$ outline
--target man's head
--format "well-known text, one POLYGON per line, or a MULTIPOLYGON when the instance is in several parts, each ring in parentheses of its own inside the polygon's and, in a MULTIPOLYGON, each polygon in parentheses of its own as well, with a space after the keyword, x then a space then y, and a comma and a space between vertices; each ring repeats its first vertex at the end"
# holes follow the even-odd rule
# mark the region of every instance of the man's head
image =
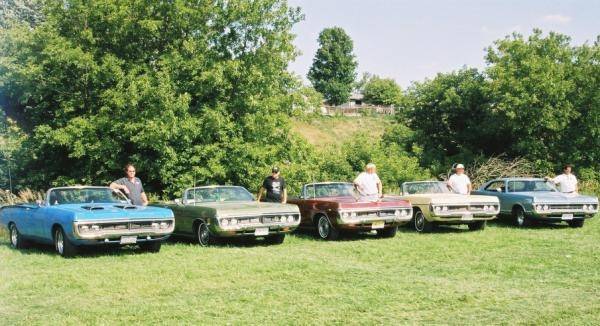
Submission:
POLYGON ((125 175, 129 178, 134 178, 135 176, 136 170, 133 164, 129 163, 125 165, 124 169, 125 175))
POLYGON ((464 165, 459 163, 459 164, 456 165, 455 170, 456 170, 456 174, 463 174, 465 169, 464 165))
POLYGON ((277 166, 273 166, 275 167, 272 167, 272 175, 274 178, 278 178, 280 175, 280 171, 278 167, 277 166))
POLYGON ((563 172, 566 174, 570 174, 572 170, 572 165, 570 164, 565 164, 563 167, 563 172))
POLYGON ((376 172, 376 165, 372 163, 370 163, 366 165, 365 170, 367 173, 371 174, 376 172))

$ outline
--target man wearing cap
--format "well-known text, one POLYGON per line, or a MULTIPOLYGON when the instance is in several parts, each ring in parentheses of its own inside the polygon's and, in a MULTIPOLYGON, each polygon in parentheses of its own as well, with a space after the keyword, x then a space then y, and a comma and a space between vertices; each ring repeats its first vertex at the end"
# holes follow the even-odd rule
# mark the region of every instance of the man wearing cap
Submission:
POLYGON ((360 196, 360 201, 377 201, 383 197, 382 190, 382 183, 378 176, 376 172, 376 166, 372 163, 368 163, 365 168, 365 172, 361 172, 356 178, 353 183, 360 196))
POLYGON ((285 180, 280 176, 280 171, 278 167, 272 167, 272 174, 264 179, 263 183, 258 192, 257 201, 261 201, 263 193, 266 191, 266 195, 263 201, 272 202, 276 202, 287 203, 287 193, 285 180))
POLYGON ((546 179, 558 186, 560 192, 568 194, 574 194, 578 192, 578 185, 577 187, 578 182, 576 177, 572 173, 572 167, 569 163, 563 166, 563 174, 559 175, 554 178, 548 178, 546 179))
POLYGON ((448 179, 448 184, 452 189, 455 193, 467 195, 472 191, 472 185, 470 179, 464 172, 464 164, 457 164, 455 168, 455 173, 448 179))

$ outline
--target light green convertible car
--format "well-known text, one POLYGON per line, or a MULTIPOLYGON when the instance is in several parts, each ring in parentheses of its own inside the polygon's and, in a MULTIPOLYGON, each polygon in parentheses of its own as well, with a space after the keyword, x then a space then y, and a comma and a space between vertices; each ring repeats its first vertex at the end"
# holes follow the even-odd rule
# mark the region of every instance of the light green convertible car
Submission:
POLYGON ((173 234, 181 236, 193 238, 202 246, 208 245, 220 238, 242 237, 263 238, 269 243, 278 244, 283 242, 286 234, 291 232, 297 228, 300 222, 300 213, 297 205, 265 202, 257 202, 249 191, 242 187, 236 186, 206 186, 190 188, 185 190, 182 198, 166 205, 175 213, 175 229, 173 234))
POLYGON ((480 230, 485 228, 487 221, 495 218, 499 212, 500 205, 498 199, 492 196, 472 195, 463 195, 454 193, 445 182, 437 181, 421 181, 417 182, 407 182, 402 184, 403 199, 410 201, 413 208, 413 215, 412 224, 416 231, 421 232, 431 232, 436 225, 448 225, 467 224, 470 230, 480 230))

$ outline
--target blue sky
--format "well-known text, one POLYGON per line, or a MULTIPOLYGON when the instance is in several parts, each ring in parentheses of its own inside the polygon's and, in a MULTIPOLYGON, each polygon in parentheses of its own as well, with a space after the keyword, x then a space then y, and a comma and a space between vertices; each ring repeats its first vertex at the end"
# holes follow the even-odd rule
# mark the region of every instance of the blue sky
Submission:
POLYGON ((354 41, 354 50, 359 63, 359 76, 365 71, 384 77, 394 78, 404 88, 412 81, 420 81, 428 77, 434 77, 437 72, 447 72, 458 69, 465 65, 480 68, 485 66, 484 49, 495 41, 515 31, 528 35, 535 26, 546 32, 552 30, 572 36, 572 44, 593 43, 600 32, 600 1, 595 0, 581 1, 502 1, 496 0, 460 1, 340 0, 288 0, 291 6, 300 6, 306 18, 295 26, 294 31, 297 35, 295 44, 302 53, 288 68, 306 80, 306 75, 318 46, 317 41, 318 33, 325 27, 338 26, 343 27, 354 41))

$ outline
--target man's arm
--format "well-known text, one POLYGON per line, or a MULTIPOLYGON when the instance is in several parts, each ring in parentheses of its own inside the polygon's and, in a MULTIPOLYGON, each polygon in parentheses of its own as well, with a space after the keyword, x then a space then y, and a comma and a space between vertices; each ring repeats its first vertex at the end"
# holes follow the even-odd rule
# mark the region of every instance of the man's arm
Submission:
POLYGON ((125 194, 129 195, 129 189, 124 185, 122 185, 116 182, 113 182, 108 186, 112 189, 118 190, 122 190, 125 194))
POLYGON ((142 205, 145 206, 148 204, 148 199, 145 193, 146 192, 141 192, 141 195, 142 205))
POLYGON ((287 189, 284 188, 283 193, 282 199, 282 203, 285 203, 283 204, 287 203, 287 189))
POLYGON ((378 189, 378 194, 381 199, 383 196, 382 188, 382 184, 381 180, 377 183, 378 189))
POLYGON ((262 195, 264 191, 264 187, 262 185, 259 189, 257 196, 257 201, 260 202, 262 195))
POLYGON ((472 191, 472 185, 470 182, 468 185, 468 193, 469 195, 472 191))

